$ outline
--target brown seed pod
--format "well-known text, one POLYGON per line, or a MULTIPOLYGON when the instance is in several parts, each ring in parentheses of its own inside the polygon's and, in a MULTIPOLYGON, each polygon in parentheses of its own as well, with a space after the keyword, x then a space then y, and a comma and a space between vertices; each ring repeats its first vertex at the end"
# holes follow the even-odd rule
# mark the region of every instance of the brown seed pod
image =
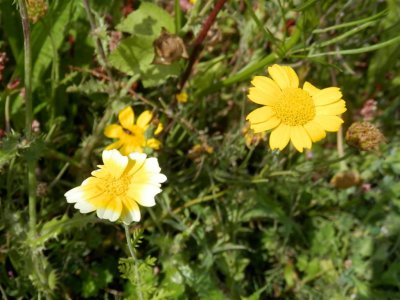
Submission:
POLYGON ((370 123, 366 122, 354 122, 349 128, 346 133, 346 142, 350 145, 359 149, 363 151, 369 151, 378 150, 379 145, 386 142, 384 135, 380 131, 379 129, 370 123))
POLYGON ((154 47, 155 57, 152 63, 154 64, 169 65, 178 60, 182 58, 188 59, 188 54, 185 46, 182 39, 176 35, 169 33, 163 26, 161 34, 154 42, 153 45, 154 47))

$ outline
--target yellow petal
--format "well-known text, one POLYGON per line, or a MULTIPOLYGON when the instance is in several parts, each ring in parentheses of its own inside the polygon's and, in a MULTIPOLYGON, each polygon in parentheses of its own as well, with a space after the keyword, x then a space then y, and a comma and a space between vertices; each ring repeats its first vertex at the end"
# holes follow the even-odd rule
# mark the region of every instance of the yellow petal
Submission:
POLYGON ((154 197, 159 193, 161 192, 161 189, 157 186, 151 184, 147 184, 137 183, 133 182, 135 183, 132 183, 128 192, 128 195, 141 205, 146 207, 150 207, 156 205, 154 197))
POLYGON ((105 148, 105 150, 109 150, 116 149, 120 148, 122 144, 122 143, 119 139, 119 141, 113 143, 109 145, 105 148))
POLYGON ((269 120, 271 117, 275 115, 275 113, 272 109, 272 108, 268 106, 263 106, 265 107, 258 108, 253 111, 247 115, 246 120, 249 120, 252 124, 265 122, 269 120))
POLYGON ((154 133, 154 135, 158 135, 159 134, 163 131, 164 127, 162 123, 160 122, 159 122, 157 127, 154 133))
POLYGON ((113 174, 114 178, 119 178, 122 174, 124 171, 128 163, 128 157, 121 155, 121 154, 118 150, 112 149, 114 150, 104 150, 102 156, 104 166, 109 172, 113 174))
POLYGON ((121 126, 116 124, 110 124, 105 128, 104 133, 105 136, 111 138, 116 138, 120 137, 123 133, 123 130, 121 126))
POLYGON ((160 149, 161 143, 160 141, 154 138, 150 138, 152 139, 147 140, 147 147, 149 147, 156 150, 160 149))
POLYGON ((153 116, 151 112, 147 110, 140 114, 140 116, 138 118, 136 125, 137 125, 143 129, 146 130, 153 116))
POLYGON ((281 121, 277 118, 276 117, 272 117, 267 121, 262 123, 252 124, 251 122, 250 127, 254 133, 257 133, 269 130, 274 128, 279 125, 281 121))
POLYGON ((290 88, 297 88, 299 85, 299 80, 297 75, 293 69, 291 67, 287 66, 281 66, 276 64, 268 68, 268 71, 273 80, 276 82, 281 89, 290 88))
POLYGON ((134 163, 131 167, 128 174, 131 175, 135 174, 137 172, 143 167, 147 157, 147 155, 143 153, 135 152, 130 154, 129 153, 129 157, 134 163))
POLYGON ((283 150, 286 146, 288 143, 290 139, 290 126, 284 124, 280 124, 277 128, 272 131, 269 140, 270 148, 274 150, 275 149, 283 150))
POLYGON ((314 121, 320 125, 325 131, 334 132, 338 131, 343 121, 342 119, 336 116, 332 116, 316 115, 314 119, 314 121))
POLYGON ((291 141, 294 146, 299 152, 303 152, 303 148, 311 149, 311 145, 312 145, 310 137, 303 126, 292 126, 290 129, 290 137, 291 141))
POLYGON ((281 93, 279 86, 271 79, 267 77, 263 76, 255 76, 251 82, 254 86, 254 88, 250 88, 248 97, 252 101, 258 104, 266 105, 270 105, 274 104, 279 97, 281 93))
POLYGON ((306 130, 312 141, 312 142, 316 142, 326 137, 326 133, 325 131, 319 124, 314 121, 311 121, 304 125, 304 127, 306 130))
POLYGON ((133 109, 129 106, 119 112, 118 119, 119 117, 119 122, 121 123, 122 127, 127 128, 125 129, 131 130, 132 126, 133 126, 135 117, 134 118, 134 113, 133 109))
POLYGON ((131 222, 136 221, 134 222, 139 222, 141 218, 141 215, 139 207, 136 202, 132 199, 128 197, 124 197, 123 200, 123 206, 121 215, 121 219, 124 224, 129 225, 131 222))
POLYGON ((320 89, 318 89, 318 88, 314 86, 310 83, 306 81, 303 86, 303 90, 304 90, 310 94, 312 96, 320 91, 320 89))
POLYGON ((346 107, 345 101, 343 100, 339 100, 339 101, 326 105, 320 106, 316 106, 316 114, 319 115, 339 115, 343 113, 347 110, 346 107))
POLYGON ((120 150, 121 154, 125 155, 127 156, 133 152, 143 152, 143 148, 139 146, 129 143, 123 145, 120 150))
POLYGON ((325 105, 336 102, 340 100, 342 96, 342 94, 339 88, 335 87, 329 87, 331 88, 327 88, 323 89, 316 93, 312 95, 312 97, 316 106, 325 105))
POLYGON ((97 209, 97 216, 102 219, 106 219, 112 222, 114 222, 121 216, 122 208, 122 203, 120 198, 119 197, 110 198, 107 204, 106 207, 97 209))

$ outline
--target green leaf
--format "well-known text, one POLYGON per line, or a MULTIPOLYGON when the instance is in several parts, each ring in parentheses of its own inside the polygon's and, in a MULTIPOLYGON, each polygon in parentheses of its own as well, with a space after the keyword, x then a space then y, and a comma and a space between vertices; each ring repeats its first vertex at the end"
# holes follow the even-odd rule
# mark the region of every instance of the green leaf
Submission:
MULTIPOLYGON (((80 5, 78 0, 72 1, 56 1, 50 6, 46 16, 42 21, 32 26, 31 38, 32 44, 32 60, 33 64, 32 73, 32 87, 34 91, 39 86, 43 84, 43 76, 50 65, 55 59, 54 52, 58 50, 64 41, 65 31, 68 23, 77 18, 79 14, 76 13, 76 9, 80 5)), ((21 51, 18 61, 18 70, 22 75, 24 66, 23 55, 23 51, 21 51)))
POLYGON ((0 167, 4 166, 5 165, 11 161, 18 153, 20 135, 17 133, 12 133, 7 135, 4 139, 0 141, 0 167))
POLYGON ((144 2, 140 6, 137 10, 128 15, 126 19, 116 26, 117 30, 128 33, 134 34, 138 36, 145 36, 153 38, 153 40, 159 36, 161 32, 162 27, 164 27, 170 32, 175 32, 175 27, 173 19, 166 11, 162 9, 158 6, 152 3, 144 2))
POLYGON ((154 58, 153 41, 153 37, 143 36, 138 35, 122 40, 116 50, 111 53, 109 57, 109 63, 118 70, 132 76, 139 75, 142 80, 145 87, 156 86, 162 83, 170 76, 177 76, 180 72, 181 67, 178 62, 170 65, 153 65, 152 62, 154 58))

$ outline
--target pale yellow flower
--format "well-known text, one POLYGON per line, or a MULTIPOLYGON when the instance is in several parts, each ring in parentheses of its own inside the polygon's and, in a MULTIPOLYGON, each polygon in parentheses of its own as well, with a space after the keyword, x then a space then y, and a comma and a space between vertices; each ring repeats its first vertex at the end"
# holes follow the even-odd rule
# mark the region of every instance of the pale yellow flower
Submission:
MULTIPOLYGON (((146 132, 149 128, 153 115, 150 111, 145 111, 141 114, 140 114, 135 123, 135 117, 133 109, 129 106, 124 109, 119 113, 118 117, 120 124, 112 124, 107 126, 104 131, 104 135, 110 138, 119 139, 105 148, 106 150, 119 149, 123 155, 127 155, 133 152, 143 152, 144 147, 149 147, 153 149, 159 149, 161 144, 160 141, 154 138, 146 139, 146 132)), ((158 135, 162 130, 163 128, 161 123, 159 123, 157 128, 154 133, 154 135, 158 135)))
POLYGON ((145 153, 132 153, 128 156, 123 156, 119 151, 115 150, 104 150, 102 156, 104 165, 98 165, 99 169, 92 172, 90 177, 83 181, 81 185, 70 190, 65 195, 68 203, 75 203, 74 207, 82 213, 88 213, 96 211, 98 217, 109 220, 113 222, 119 219, 128 226, 132 221, 140 222, 141 216, 138 204, 147 207, 155 206, 155 195, 161 192, 161 184, 167 180, 166 176, 160 173, 161 169, 156 158, 147 158, 145 153))
POLYGON ((334 132, 338 131, 343 121, 338 115, 346 111, 345 101, 342 98, 342 94, 339 88, 335 87, 331 87, 323 89, 319 89, 306 81, 302 88, 299 88, 299 80, 297 75, 291 67, 285 66, 274 65, 268 69, 271 78, 263 76, 257 76, 253 78, 252 83, 254 86, 249 89, 248 97, 252 101, 263 106, 254 110, 245 118, 250 121, 252 130, 256 133, 272 130, 269 140, 271 149, 284 149, 290 141, 297 150, 302 152, 304 148, 311 149, 312 144, 326 137, 326 131, 334 132))

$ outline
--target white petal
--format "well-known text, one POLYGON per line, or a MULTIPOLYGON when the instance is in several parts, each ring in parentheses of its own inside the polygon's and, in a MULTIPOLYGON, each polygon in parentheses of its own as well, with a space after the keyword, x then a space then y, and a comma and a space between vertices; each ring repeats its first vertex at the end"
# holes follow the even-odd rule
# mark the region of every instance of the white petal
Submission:
POLYGON ((121 155, 121 154, 118 150, 114 149, 112 150, 104 150, 102 156, 103 161, 108 170, 112 171, 113 174, 115 178, 119 178, 125 170, 125 169, 128 164, 128 157, 121 155))

